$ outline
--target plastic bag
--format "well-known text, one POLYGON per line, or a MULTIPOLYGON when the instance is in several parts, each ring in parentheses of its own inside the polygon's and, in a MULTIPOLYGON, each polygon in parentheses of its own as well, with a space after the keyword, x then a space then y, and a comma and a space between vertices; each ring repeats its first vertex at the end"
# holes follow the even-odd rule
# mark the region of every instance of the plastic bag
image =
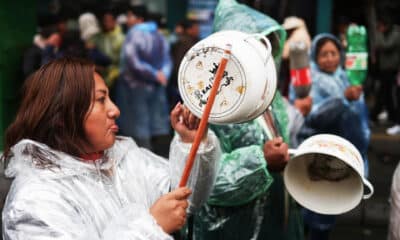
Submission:
POLYGON ((213 31, 215 32, 223 30, 236 30, 248 33, 259 33, 267 36, 271 43, 272 47, 272 52, 278 70, 280 62, 284 43, 286 39, 286 32, 281 25, 277 23, 274 19, 243 4, 239 4, 234 0, 220 0, 216 8, 215 13, 213 31))
POLYGON ((267 191, 272 182, 272 178, 268 172, 262 147, 266 137, 261 128, 254 120, 249 122, 240 124, 218 125, 212 125, 211 127, 219 138, 224 153, 219 163, 216 182, 207 203, 218 206, 235 206, 248 203, 267 191))

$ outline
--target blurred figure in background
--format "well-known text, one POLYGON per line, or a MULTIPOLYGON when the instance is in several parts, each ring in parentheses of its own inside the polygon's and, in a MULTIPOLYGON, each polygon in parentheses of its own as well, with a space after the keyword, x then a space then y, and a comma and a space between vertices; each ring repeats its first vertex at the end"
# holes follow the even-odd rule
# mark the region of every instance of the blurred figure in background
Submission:
POLYGON ((169 30, 167 27, 167 19, 160 13, 156 12, 152 12, 151 14, 150 12, 149 20, 154 21, 156 22, 158 29, 158 30, 165 38, 169 38, 169 30))
POLYGON ((100 31, 100 27, 99 27, 97 19, 94 14, 87 12, 89 13, 83 13, 78 19, 79 26, 81 38, 85 45, 85 52, 87 50, 88 58, 94 62, 96 66, 96 71, 100 72, 104 72, 107 67, 111 64, 111 59, 99 50, 96 45, 91 41, 100 31))
POLYGON ((342 45, 345 50, 347 47, 347 40, 346 35, 347 29, 349 26, 351 22, 350 21, 347 17, 343 16, 339 16, 337 25, 336 25, 335 29, 336 33, 335 33, 342 45))
POLYGON ((175 106, 177 102, 181 101, 181 98, 179 92, 177 80, 178 80, 178 73, 180 64, 187 51, 196 43, 199 41, 199 25, 197 22, 190 20, 186 20, 182 22, 183 33, 179 34, 176 42, 172 45, 171 50, 171 54, 173 63, 173 67, 172 72, 169 83, 168 82, 167 88, 169 104, 169 108, 171 109, 175 106))
POLYGON ((60 44, 58 36, 55 35, 56 31, 55 26, 50 24, 50 25, 43 26, 39 27, 38 33, 34 35, 33 40, 33 45, 27 49, 24 53, 23 60, 23 67, 22 67, 24 79, 25 79, 34 72, 39 69, 42 64, 43 51, 47 45, 58 45, 60 44))
POLYGON ((116 103, 121 108, 122 112, 119 122, 122 134, 133 137, 139 146, 145 147, 151 149, 164 156, 168 155, 168 149, 170 138, 169 134, 170 130, 169 124, 168 105, 166 93, 166 87, 171 70, 172 64, 169 54, 169 44, 163 36, 158 30, 157 25, 154 21, 148 21, 147 9, 143 6, 131 7, 127 12, 127 25, 129 28, 125 41, 122 48, 121 59, 121 79, 117 81, 116 90, 116 103))
POLYGON ((93 44, 104 54, 111 59, 111 65, 106 68, 102 73, 107 85, 113 94, 113 87, 115 82, 118 78, 120 73, 119 70, 121 49, 125 38, 120 26, 117 23, 116 18, 112 9, 107 8, 103 9, 99 15, 99 19, 101 23, 101 27, 102 31, 94 36, 92 40, 93 44))
POLYGON ((46 64, 52 60, 63 57, 68 56, 83 58, 89 58, 88 52, 86 50, 84 41, 81 38, 80 30, 70 29, 67 26, 67 18, 61 15, 54 17, 53 21, 56 31, 54 34, 52 34, 46 43, 46 45, 42 52, 42 65, 46 64))
MULTIPOLYGON (((378 70, 377 75, 379 79, 378 90, 374 106, 371 112, 371 121, 377 121, 383 110, 387 110, 387 117, 390 122, 396 122, 396 113, 394 97, 394 92, 396 84, 396 77, 400 64, 400 29, 394 25, 391 18, 382 16, 378 20, 375 44, 377 58, 378 70)), ((390 134, 400 133, 400 125, 396 125, 386 131, 390 134)))
POLYGON ((168 40, 171 45, 172 45, 177 42, 181 34, 183 34, 184 30, 184 25, 183 27, 184 21, 180 21, 175 24, 174 30, 169 36, 168 40))

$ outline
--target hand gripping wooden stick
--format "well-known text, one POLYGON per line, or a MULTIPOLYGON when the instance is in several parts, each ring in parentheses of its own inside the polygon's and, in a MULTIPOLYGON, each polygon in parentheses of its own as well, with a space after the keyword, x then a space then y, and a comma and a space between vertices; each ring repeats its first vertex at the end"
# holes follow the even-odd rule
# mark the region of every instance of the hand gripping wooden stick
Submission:
POLYGON ((193 144, 192 144, 188 158, 180 181, 179 186, 180 187, 186 186, 192 168, 194 163, 198 148, 207 126, 209 116, 221 81, 231 52, 231 45, 227 44, 224 50, 224 52, 216 73, 215 75, 213 84, 205 107, 204 111, 200 120, 199 126, 196 132, 193 144))

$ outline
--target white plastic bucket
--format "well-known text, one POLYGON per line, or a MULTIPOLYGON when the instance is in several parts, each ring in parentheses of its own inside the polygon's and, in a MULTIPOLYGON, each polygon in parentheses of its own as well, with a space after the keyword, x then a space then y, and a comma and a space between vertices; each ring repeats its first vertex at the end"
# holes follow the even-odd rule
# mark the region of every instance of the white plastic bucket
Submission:
POLYGON ((221 31, 213 34, 194 45, 186 54, 180 65, 178 77, 178 84, 180 93, 185 105, 198 117, 201 117, 209 95, 217 68, 223 53, 224 47, 228 44, 232 45, 231 55, 226 67, 225 72, 209 117, 209 122, 216 124, 236 123, 243 122, 253 119, 265 111, 272 101, 276 90, 277 84, 276 70, 273 58, 271 54, 271 46, 269 41, 266 37, 259 34, 249 34, 237 31, 230 31, 221 31))
MULTIPOLYGON (((360 202, 362 198, 366 199, 372 196, 374 189, 370 182, 363 177, 364 173, 364 163, 360 153, 349 141, 335 135, 325 134, 318 134, 307 139, 295 150, 290 151, 294 155, 289 161, 284 171, 284 180, 287 190, 296 201, 303 206, 315 212, 323 214, 340 214, 349 211, 357 206, 360 202), (314 159, 323 159, 327 157, 336 160, 336 166, 343 164, 348 172, 342 179, 333 181, 321 179, 315 180, 310 174, 310 165, 314 159), (369 189, 369 193, 364 196, 364 184, 369 189)), ((343 168, 337 170, 341 172, 343 168)))

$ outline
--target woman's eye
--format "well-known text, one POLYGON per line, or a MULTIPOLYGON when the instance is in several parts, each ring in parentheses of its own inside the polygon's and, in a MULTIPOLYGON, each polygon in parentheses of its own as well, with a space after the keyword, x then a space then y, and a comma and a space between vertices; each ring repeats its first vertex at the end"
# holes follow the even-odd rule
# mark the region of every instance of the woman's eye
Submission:
POLYGON ((105 97, 101 97, 97 99, 98 102, 103 103, 105 102, 106 98, 105 97))

